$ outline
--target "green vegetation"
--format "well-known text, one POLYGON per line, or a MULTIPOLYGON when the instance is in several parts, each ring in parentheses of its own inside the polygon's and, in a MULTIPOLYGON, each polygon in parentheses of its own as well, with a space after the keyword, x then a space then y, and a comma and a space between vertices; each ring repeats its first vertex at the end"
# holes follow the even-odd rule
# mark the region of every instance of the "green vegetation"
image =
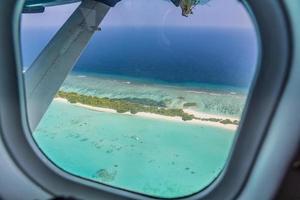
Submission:
POLYGON ((238 120, 234 120, 233 119, 232 124, 239 125, 239 121, 238 120))
POLYGON ((197 106, 197 103, 191 102, 186 102, 188 103, 184 103, 183 106, 184 107, 192 107, 197 106))
MULTIPOLYGON (((196 119, 206 121, 218 122, 224 124, 238 124, 237 120, 232 121, 229 119, 224 120, 215 118, 198 118, 190 114, 183 111, 183 109, 173 108, 167 108, 165 103, 162 101, 156 101, 149 99, 127 98, 112 99, 105 97, 100 97, 78 94, 80 93, 59 91, 56 96, 63 98, 67 100, 71 103, 79 103, 95 107, 107 108, 115 110, 119 113, 123 113, 130 112, 131 114, 135 114, 139 112, 143 112, 157 114, 166 116, 177 117, 181 117, 185 121, 196 119)), ((195 106, 195 103, 185 103, 189 106, 195 106)))
POLYGON ((186 121, 196 119, 194 116, 195 115, 191 115, 187 114, 187 115, 182 116, 182 120, 186 121))
MULTIPOLYGON (((136 99, 116 99, 102 98, 93 96, 89 96, 80 94, 73 92, 69 92, 59 91, 57 95, 59 97, 66 99, 71 103, 80 103, 96 107, 107 108, 116 110, 118 113, 122 113, 129 112, 133 114, 140 112, 152 113, 166 116, 170 116, 174 117, 177 116, 182 118, 182 120, 193 120, 194 116, 184 112, 182 109, 165 108, 164 109, 165 105, 159 106, 152 106, 157 103, 152 102, 149 106, 149 101, 144 104, 143 105, 141 100, 137 101, 136 99)), ((161 101, 157 104, 161 105, 161 101)))
POLYGON ((232 124, 232 121, 228 119, 224 119, 226 120, 221 120, 220 123, 225 124, 232 124))
POLYGON ((126 101, 132 103, 142 104, 146 106, 153 106, 162 107, 166 107, 166 102, 162 101, 156 101, 151 99, 145 98, 132 98, 126 97, 128 98, 122 98, 114 99, 112 100, 117 100, 126 101))
POLYGON ((200 120, 207 121, 217 122, 221 122, 222 120, 223 119, 213 118, 199 118, 200 120))

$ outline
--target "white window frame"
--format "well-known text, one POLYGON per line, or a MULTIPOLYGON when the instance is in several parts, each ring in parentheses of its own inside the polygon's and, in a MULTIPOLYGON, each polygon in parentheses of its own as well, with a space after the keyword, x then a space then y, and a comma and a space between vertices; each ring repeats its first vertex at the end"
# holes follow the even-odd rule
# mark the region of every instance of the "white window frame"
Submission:
MULTIPOLYGON (((256 76, 251 88, 234 146, 223 173, 210 185, 200 192, 181 199, 238 199, 249 199, 255 195, 256 199, 271 199, 274 195, 279 184, 297 147, 300 137, 300 94, 299 90, 300 80, 299 58, 300 54, 300 30, 297 24, 299 17, 296 10, 300 8, 298 0, 277 1, 273 0, 244 0, 243 3, 255 21, 261 49, 256 76), (276 149, 276 154, 270 162, 270 158, 276 149), (292 117, 288 117, 287 112, 293 113, 292 117)), ((72 196, 82 199, 155 199, 154 197, 136 193, 98 183, 72 175, 60 169, 47 159, 37 146, 31 135, 26 110, 26 101, 21 61, 20 34, 20 17, 24 0, 16 1, 2 0, 0 8, 0 21, 1 27, 0 40, 0 134, 5 148, 19 170, 46 193, 55 196, 72 196)))

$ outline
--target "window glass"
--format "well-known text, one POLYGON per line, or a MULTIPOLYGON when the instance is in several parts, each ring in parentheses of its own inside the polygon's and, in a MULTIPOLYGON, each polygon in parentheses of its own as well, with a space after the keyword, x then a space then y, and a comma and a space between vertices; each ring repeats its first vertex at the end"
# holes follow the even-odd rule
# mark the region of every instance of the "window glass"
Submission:
POLYGON ((62 6, 47 7, 43 13, 34 13, 29 14, 25 13, 22 15, 21 22, 21 42, 23 57, 23 71, 26 71, 31 65, 48 43, 55 34, 66 21, 79 4, 74 2, 73 4, 61 5, 62 6))
MULTIPOLYGON (((237 131, 254 74, 258 56, 257 38, 255 28, 248 13, 240 2, 235 0, 202 1, 195 7, 185 0, 181 4, 183 11, 169 0, 123 0, 109 11, 100 25, 101 30, 95 32, 89 44, 60 88, 51 104, 32 134, 38 146, 51 161, 60 168, 74 175, 100 183, 131 191, 158 197, 171 198, 186 196, 200 191, 210 185, 222 171, 228 159, 237 131)), ((22 28, 22 36, 24 67, 32 62, 36 55, 55 33, 56 19, 70 14, 74 10, 67 6, 56 6, 51 8, 51 13, 34 14, 41 17, 24 17, 22 28), (31 32, 35 33, 37 37, 31 37, 31 32)))

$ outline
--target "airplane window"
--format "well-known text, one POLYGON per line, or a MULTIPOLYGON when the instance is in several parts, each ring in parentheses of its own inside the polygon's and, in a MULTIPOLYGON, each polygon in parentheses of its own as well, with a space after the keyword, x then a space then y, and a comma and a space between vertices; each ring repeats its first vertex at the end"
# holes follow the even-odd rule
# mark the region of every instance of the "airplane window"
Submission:
MULTIPOLYGON (((188 5, 185 0, 177 7, 169 0, 123 0, 109 10, 99 27, 92 27, 94 32, 92 39, 60 87, 46 112, 36 127, 32 127, 32 135, 41 151, 58 167, 71 174, 96 182, 123 189, 157 197, 169 198, 182 197, 196 193, 210 185, 220 174, 224 168, 230 154, 255 72, 259 52, 256 31, 249 14, 239 0, 223 0, 199 1, 197 5, 188 5)), ((23 14, 22 36, 24 68, 30 64, 55 31, 61 17, 72 14, 73 6, 71 10, 69 6, 55 6, 40 14, 23 14)), ((54 81, 47 80, 47 88, 41 93, 46 95, 54 81)), ((28 116, 35 111, 28 106, 28 116)), ((70 57, 64 56, 62 61, 67 61, 70 57)), ((58 69, 57 76, 61 75, 58 69)))

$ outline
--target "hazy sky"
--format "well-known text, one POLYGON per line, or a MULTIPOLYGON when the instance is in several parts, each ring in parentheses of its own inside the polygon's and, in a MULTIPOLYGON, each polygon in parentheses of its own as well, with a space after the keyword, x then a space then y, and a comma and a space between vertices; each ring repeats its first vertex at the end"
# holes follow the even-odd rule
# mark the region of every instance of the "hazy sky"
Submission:
MULTIPOLYGON (((245 28, 252 27, 251 19, 241 3, 236 0, 212 0, 206 5, 202 6, 200 5, 195 8, 194 14, 187 18, 182 16, 180 8, 176 7, 168 0, 123 0, 110 10, 102 24, 102 26, 199 26, 222 27, 230 27, 245 28)), ((62 6, 48 7, 45 13, 41 14, 24 14, 22 26, 25 27, 60 27, 73 11, 80 4, 76 3, 62 6)))

